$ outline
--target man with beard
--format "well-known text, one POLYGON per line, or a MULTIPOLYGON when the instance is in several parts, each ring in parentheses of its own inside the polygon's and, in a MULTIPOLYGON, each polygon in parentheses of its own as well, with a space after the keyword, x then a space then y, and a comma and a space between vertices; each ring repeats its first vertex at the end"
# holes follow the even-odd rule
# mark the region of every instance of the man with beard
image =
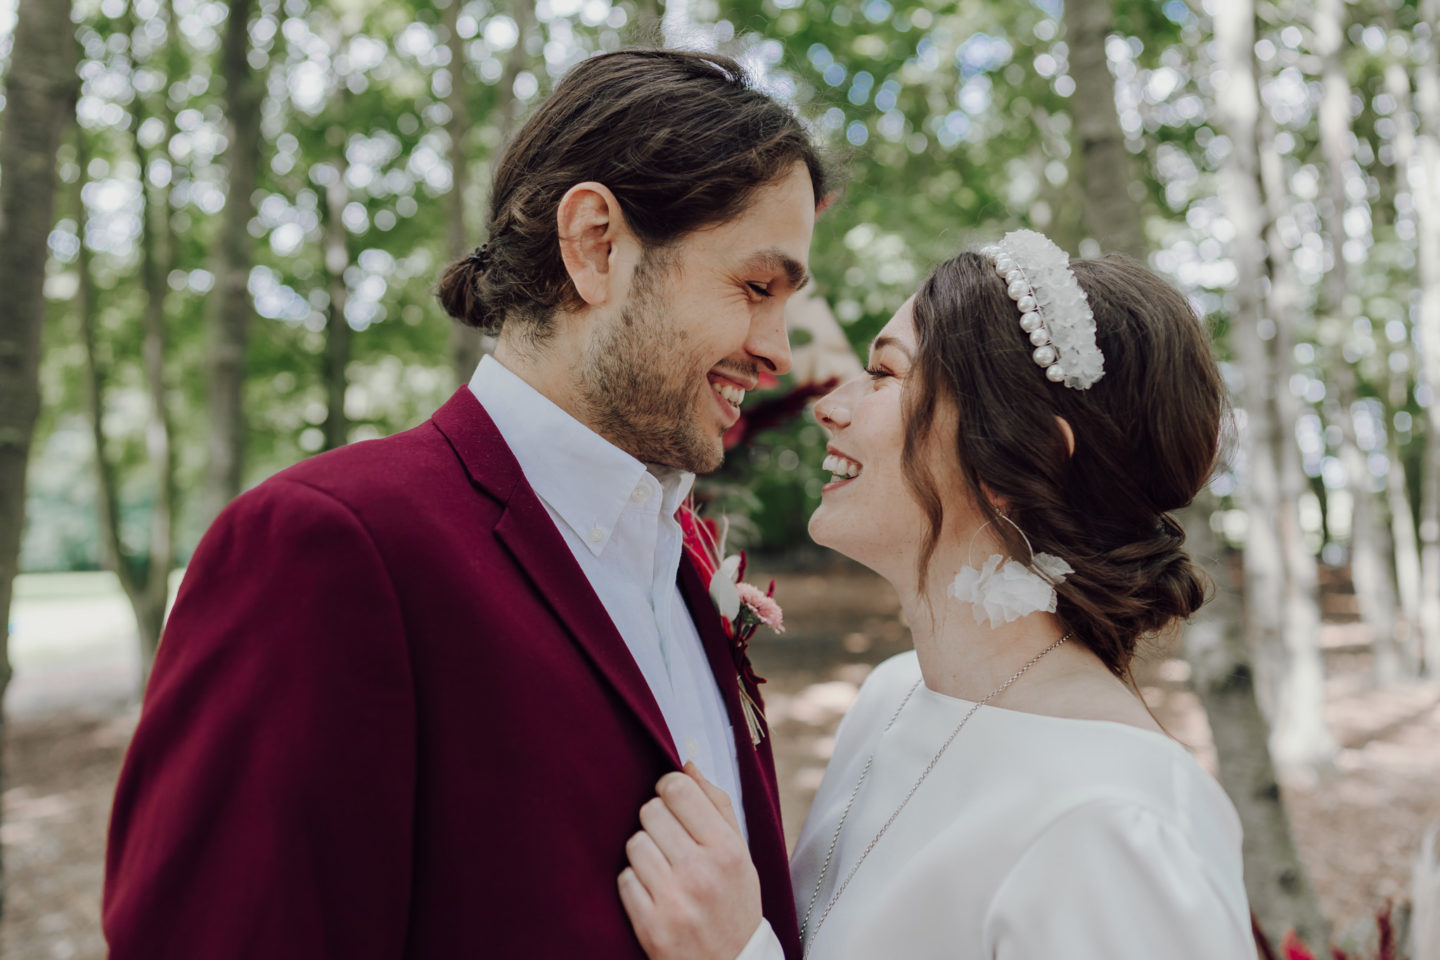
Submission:
POLYGON ((487 244, 446 271, 439 296, 454 317, 499 334, 497 351, 431 420, 403 434, 326 453, 282 472, 236 500, 198 546, 170 619, 117 791, 109 840, 104 922, 113 960, 282 958, 641 957, 614 885, 641 808, 661 776, 690 760, 730 794, 764 882, 765 914, 795 956, 798 944, 769 740, 751 743, 733 655, 698 573, 683 557, 677 512, 695 476, 721 464, 723 436, 762 370, 783 374, 791 364, 782 308, 803 282, 823 170, 805 131, 791 112, 748 86, 738 65, 723 56, 665 51, 621 51, 577 65, 518 133, 496 169, 487 244))

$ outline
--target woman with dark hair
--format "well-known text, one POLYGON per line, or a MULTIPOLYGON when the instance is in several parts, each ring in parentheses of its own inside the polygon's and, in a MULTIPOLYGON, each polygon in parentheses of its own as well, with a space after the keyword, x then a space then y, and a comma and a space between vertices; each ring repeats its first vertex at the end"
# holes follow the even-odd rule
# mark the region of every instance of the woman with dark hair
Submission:
MULTIPOLYGON (((819 402, 815 414, 831 435, 826 467, 834 474, 810 523, 812 537, 884 575, 898 592, 916 647, 874 670, 845 721, 791 863, 805 956, 820 958, 1057 958, 1238 960, 1255 956, 1242 877, 1239 820, 1220 786, 1155 721, 1136 692, 1129 666, 1138 643, 1192 614, 1205 601, 1206 583, 1182 548, 1184 534, 1171 513, 1187 505, 1210 478, 1227 410, 1224 389, 1200 322, 1182 295, 1135 262, 1116 256, 1074 262, 1042 235, 1021 230, 978 253, 964 253, 938 267, 873 342, 868 372, 819 402)), ((768 960, 783 955, 760 913, 758 888, 723 795, 691 768, 660 780, 658 796, 645 806, 618 888, 649 956, 768 960)))

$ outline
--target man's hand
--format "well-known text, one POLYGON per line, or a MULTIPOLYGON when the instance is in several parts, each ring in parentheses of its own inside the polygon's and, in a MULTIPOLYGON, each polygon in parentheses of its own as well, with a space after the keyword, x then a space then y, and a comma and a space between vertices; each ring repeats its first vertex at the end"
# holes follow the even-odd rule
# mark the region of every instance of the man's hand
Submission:
POLYGON ((658 796, 645 804, 640 811, 641 830, 626 844, 630 865, 618 877, 620 897, 641 944, 652 960, 735 960, 760 925, 763 919, 759 881, 728 796, 706 780, 692 762, 686 764, 684 774, 668 773, 657 785, 658 796))

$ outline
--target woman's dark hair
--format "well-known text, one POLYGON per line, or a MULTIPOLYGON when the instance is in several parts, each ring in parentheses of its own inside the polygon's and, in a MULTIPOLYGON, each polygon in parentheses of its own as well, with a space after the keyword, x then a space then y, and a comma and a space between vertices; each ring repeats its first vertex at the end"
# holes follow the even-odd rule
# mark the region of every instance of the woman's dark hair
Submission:
POLYGON ((797 161, 808 167, 817 203, 825 196, 826 176, 818 151, 794 113, 750 85, 740 64, 722 55, 658 49, 634 49, 596 56, 575 66, 518 132, 495 170, 486 247, 448 266, 437 291, 447 313, 463 322, 495 333, 506 322, 522 322, 541 340, 554 310, 579 306, 578 297, 562 263, 555 216, 561 198, 575 183, 600 181, 615 194, 631 227, 651 254, 699 229, 727 221, 742 211, 755 190, 782 177, 797 161))
POLYGON ((1201 322, 1182 294, 1133 260, 1119 255, 1070 262, 1093 312, 1105 373, 1088 391, 1050 382, 1030 357, 1033 347, 1019 325, 1020 313, 987 257, 966 252, 936 267, 916 295, 913 308, 919 353, 908 383, 904 470, 931 523, 918 562, 923 584, 942 529, 944 496, 925 462, 940 405, 952 405, 959 416, 953 442, 968 495, 989 520, 1010 554, 1028 563, 1027 546, 1012 526, 998 519, 997 500, 1036 550, 1060 556, 1075 569, 1058 587, 1058 618, 1118 676, 1126 677, 1138 641, 1191 614, 1206 601, 1208 582, 1183 549, 1184 531, 1170 513, 1186 506, 1209 480, 1219 453, 1221 427, 1228 410, 1224 385, 1201 322), (1068 421, 1076 440, 1072 456, 1056 415, 1068 421))

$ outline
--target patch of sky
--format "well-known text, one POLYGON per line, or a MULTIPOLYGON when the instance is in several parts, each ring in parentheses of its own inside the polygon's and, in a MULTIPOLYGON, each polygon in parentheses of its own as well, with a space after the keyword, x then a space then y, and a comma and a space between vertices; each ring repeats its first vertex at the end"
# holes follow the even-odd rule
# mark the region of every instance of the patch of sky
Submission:
POLYGON ((854 77, 847 97, 851 103, 858 106, 863 105, 868 101, 874 84, 874 77, 867 71, 860 71, 854 77))
POLYGON ((955 59, 963 77, 970 77, 999 67, 1009 62, 1013 54, 1013 49, 1009 41, 1002 36, 994 37, 984 33, 976 33, 965 40, 956 51, 955 59))
POLYGON ((1048 16, 1056 19, 1060 18, 1063 12, 1064 5, 1063 0, 1032 0, 1032 4, 1048 16))
POLYGON ((869 133, 867 126, 861 121, 857 120, 850 123, 846 131, 846 137, 848 142, 855 146, 862 146, 868 141, 869 133))
POLYGON ((980 75, 972 78, 963 85, 957 98, 959 107, 967 113, 974 115, 984 114, 990 107, 992 100, 991 95, 993 84, 989 76, 985 75, 980 75))
POLYGON ((1196 16, 1184 0, 1168 0, 1161 7, 1162 14, 1172 22, 1183 26, 1192 24, 1196 22, 1196 16))
POLYGON ((872 23, 882 23, 889 19, 894 11, 893 5, 885 0, 871 0, 864 6, 864 17, 872 23))
POLYGON ((901 84, 892 78, 886 80, 875 95, 875 108, 883 112, 893 110, 898 102, 898 94, 901 89, 901 84))
POLYGON ((937 122, 935 131, 937 139, 943 146, 948 148, 954 146, 968 135, 971 129, 971 120, 967 114, 959 110, 951 112, 937 122))
POLYGON ((810 46, 807 52, 807 57, 814 68, 821 71, 827 69, 834 61, 833 55, 824 44, 816 43, 810 46))
POLYGON ((836 63, 831 63, 824 71, 822 75, 825 82, 833 87, 838 86, 843 83, 846 77, 846 71, 843 65, 836 63))

